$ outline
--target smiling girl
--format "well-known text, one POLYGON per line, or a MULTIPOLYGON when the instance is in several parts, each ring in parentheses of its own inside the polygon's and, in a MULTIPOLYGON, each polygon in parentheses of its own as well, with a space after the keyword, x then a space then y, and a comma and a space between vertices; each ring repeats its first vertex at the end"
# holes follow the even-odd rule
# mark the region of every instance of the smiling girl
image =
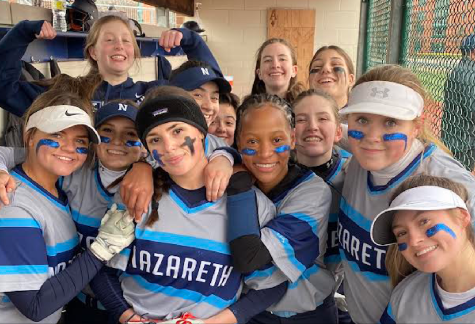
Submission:
POLYGON ((350 91, 355 81, 355 69, 350 57, 344 50, 337 46, 332 45, 330 46, 324 46, 317 50, 310 63, 308 80, 310 89, 320 89, 331 95, 336 101, 340 109, 347 104, 350 91))
MULTIPOLYGON (((112 213, 107 216, 98 230, 97 240, 81 252, 80 242, 66 194, 61 187, 60 179, 71 174, 81 168, 90 154, 90 143, 100 143, 99 136, 92 126, 90 117, 86 110, 89 104, 71 94, 58 91, 49 91, 39 97, 30 108, 25 117, 25 143, 27 156, 25 162, 11 169, 12 176, 17 183, 17 189, 11 197, 11 203, 0 210, 0 295, 0 323, 29 323, 42 321, 55 324, 59 319, 62 307, 79 293, 110 258, 132 242, 134 235, 134 226, 130 220, 124 223, 120 214, 112 213)), ((102 218, 106 210, 101 210, 102 218)))
POLYGON ((370 237, 370 224, 377 214, 389 206, 390 198, 396 187, 409 176, 421 173, 449 177, 465 185, 470 191, 468 207, 471 212, 475 211, 474 207, 475 181, 472 175, 448 154, 444 152, 445 147, 426 130, 422 121, 425 93, 419 80, 412 72, 399 66, 388 65, 379 67, 369 71, 360 78, 351 92, 348 106, 340 110, 340 114, 347 116, 349 141, 353 155, 348 165, 342 194, 343 198, 340 204, 339 224, 338 231, 340 248, 345 274, 344 289, 350 315, 355 323, 373 323, 379 320, 389 300, 391 288, 384 261, 386 248, 374 244, 370 237))
POLYGON ((295 99, 300 92, 304 90, 304 86, 296 80, 298 69, 295 51, 291 45, 286 40, 279 38, 271 38, 263 43, 259 48, 256 55, 255 77, 252 88, 252 94, 258 94, 265 93, 272 94, 291 102, 295 99))
POLYGON ((295 117, 296 157, 298 162, 310 168, 315 174, 319 176, 331 185, 332 193, 332 205, 330 213, 328 228, 327 250, 325 257, 325 263, 330 270, 334 271, 339 268, 340 262, 337 235, 337 221, 342 189, 345 175, 344 168, 349 158, 343 156, 334 146, 342 137, 342 128, 340 123, 339 108, 332 96, 320 89, 311 89, 301 93, 292 104, 295 117))
POLYGON ((244 229, 230 242, 234 265, 243 273, 250 273, 246 278, 246 284, 255 289, 260 289, 262 284, 289 282, 289 289, 280 301, 252 319, 249 323, 335 323, 337 319, 335 302, 333 298, 334 278, 324 264, 324 256, 326 249, 328 220, 331 202, 331 191, 324 181, 310 170, 302 166, 290 163, 290 150, 295 147, 292 112, 289 105, 282 99, 268 94, 250 95, 238 109, 238 120, 236 132, 237 149, 243 154, 243 164, 256 180, 256 184, 277 207, 276 217, 259 229, 255 221, 256 217, 252 212, 252 208, 246 207, 246 213, 239 212, 239 204, 232 205, 228 203, 228 210, 237 209, 230 221, 230 232, 236 228, 244 229))
POLYGON ((466 205, 468 194, 464 186, 448 179, 426 175, 420 175, 409 178, 403 182, 394 193, 390 206, 376 217, 372 224, 371 235, 373 242, 381 246, 389 246, 386 263, 394 290, 387 308, 381 319, 380 323, 473 323, 475 319, 473 307, 475 300, 475 242, 471 216, 466 205))
MULTIPOLYGON (((159 70, 161 74, 156 81, 146 82, 134 82, 129 76, 130 69, 141 57, 140 50, 134 35, 127 21, 118 16, 108 15, 96 21, 87 36, 84 49, 84 56, 90 66, 88 74, 80 79, 81 96, 92 100, 96 110, 113 99, 130 99, 139 103, 149 88, 168 83, 168 79, 171 68, 169 63, 163 56, 158 56, 159 70)), ((12 113, 21 116, 37 96, 50 88, 62 88, 62 75, 45 82, 26 82, 20 81, 21 63, 20 58, 24 55, 29 44, 36 39, 50 40, 56 38, 56 32, 48 21, 21 21, 0 40, 0 53, 3 58, 0 63, 0 102, 2 107, 12 113)), ((194 59, 204 61, 211 65, 214 70, 221 74, 219 66, 203 40, 198 34, 184 28, 177 30, 165 31, 160 38, 159 45, 165 48, 177 46, 182 46, 189 59, 194 59)))
MULTIPOLYGON (((130 246, 130 254, 124 254, 111 262, 111 266, 124 271, 120 281, 116 270, 105 270, 93 281, 94 290, 117 322, 137 321, 146 323, 155 319, 170 319, 188 312, 208 323, 247 323, 245 314, 256 310, 261 311, 284 295, 285 286, 270 291, 269 295, 256 298, 250 307, 239 306, 243 299, 238 300, 241 294, 243 274, 233 268, 227 233, 228 214, 226 210, 226 195, 213 202, 206 201, 204 186, 204 171, 208 161, 205 154, 205 140, 207 132, 207 125, 198 105, 185 91, 175 88, 175 95, 164 95, 144 101, 140 108, 136 123, 139 136, 147 149, 161 167, 154 171, 154 196, 151 207, 138 226, 134 243, 130 246)), ((264 223, 273 216, 273 204, 258 192, 259 220, 264 223)))
MULTIPOLYGON (((60 187, 67 196, 72 215, 79 237, 79 244, 83 250, 89 248, 96 238, 101 221, 105 213, 112 203, 114 194, 118 191, 118 186, 113 184, 118 178, 123 177, 129 167, 139 159, 142 147, 138 137, 134 122, 138 110, 132 101, 113 101, 103 107, 96 113, 95 124, 102 142, 94 147, 98 160, 91 166, 85 165, 69 175, 60 178, 60 187)), ((90 323, 101 323, 107 320, 107 314, 104 307, 94 297, 89 288, 81 293, 68 304, 65 319, 69 323, 82 323, 86 321, 90 323)), ((25 160, 24 151, 20 149, 1 148, 0 155, 3 170, 11 168, 25 160)), ((14 184, 14 178, 2 171, 0 182, 9 181, 14 184)))
POLYGON ((219 101, 219 112, 215 119, 209 126, 209 133, 213 134, 218 137, 222 138, 229 146, 232 146, 234 142, 234 136, 236 125, 236 111, 239 105, 240 100, 238 96, 232 93, 226 93, 220 94, 219 101))

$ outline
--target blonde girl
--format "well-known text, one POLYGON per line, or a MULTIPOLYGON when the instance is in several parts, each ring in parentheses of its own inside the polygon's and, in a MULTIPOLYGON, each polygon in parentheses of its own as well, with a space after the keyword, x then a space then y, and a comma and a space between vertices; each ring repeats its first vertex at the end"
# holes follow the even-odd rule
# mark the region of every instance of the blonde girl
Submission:
POLYGON ((475 300, 475 242, 472 224, 472 218, 467 207, 468 193, 464 186, 447 178, 421 174, 409 178, 400 185, 394 193, 390 206, 376 217, 371 228, 371 237, 375 244, 389 247, 386 259, 386 265, 394 288, 389 304, 381 318, 381 323, 473 323, 475 319, 473 304, 475 300))
MULTIPOLYGON (((348 165, 340 205, 338 236, 345 274, 344 289, 350 315, 355 323, 371 323, 379 320, 388 302, 392 290, 384 263, 386 248, 374 244, 370 237, 370 224, 377 214, 388 207, 393 192, 400 183, 410 176, 424 172, 433 175, 450 177, 468 187, 471 193, 475 193, 475 178, 447 153, 444 146, 428 132, 422 121, 422 117, 426 95, 418 78, 410 71, 399 66, 389 65, 378 67, 364 74, 356 83, 350 95, 348 106, 340 110, 340 114, 347 117, 349 142, 353 156, 348 165)), ((468 210, 473 210, 474 200, 469 196, 468 210)))
POLYGON ((113 210, 104 220, 98 232, 97 240, 84 250, 80 250, 80 242, 66 194, 61 188, 60 179, 71 174, 83 166, 89 155, 91 143, 100 144, 100 139, 91 122, 91 118, 87 111, 88 103, 71 94, 58 91, 49 91, 40 96, 32 105, 25 116, 25 144, 27 156, 25 162, 9 170, 17 183, 17 188, 8 206, 4 206, 0 211, 0 306, 2 310, 0 314, 0 323, 31 323, 44 320, 49 323, 56 323, 61 315, 62 307, 79 293, 102 267, 105 262, 132 242, 134 238, 134 226, 130 219, 125 223, 121 213, 117 213, 113 210))

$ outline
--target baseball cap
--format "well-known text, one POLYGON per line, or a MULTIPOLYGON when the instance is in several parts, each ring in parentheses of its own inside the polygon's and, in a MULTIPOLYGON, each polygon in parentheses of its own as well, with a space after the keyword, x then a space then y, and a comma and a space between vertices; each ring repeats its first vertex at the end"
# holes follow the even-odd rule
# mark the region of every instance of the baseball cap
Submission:
POLYGON ((138 110, 135 106, 128 104, 117 102, 111 102, 101 107, 96 113, 95 116, 95 127, 97 128, 107 120, 114 117, 124 117, 129 119, 135 122, 138 110))
POLYGON ((194 100, 179 96, 168 95, 153 98, 142 103, 136 118, 136 127, 139 137, 144 145, 146 147, 147 147, 145 139, 148 133, 155 127, 168 122, 177 121, 183 122, 191 125, 195 127, 199 130, 206 136, 208 127, 205 118, 196 102, 194 100))
POLYGON ((170 80, 170 84, 181 88, 187 91, 191 91, 197 89, 202 85, 208 82, 215 82, 219 89, 219 93, 226 93, 231 92, 231 86, 227 80, 223 77, 217 74, 212 68, 200 67, 195 67, 188 69, 181 72, 170 80))
POLYGON ((193 21, 188 21, 184 23, 183 23, 182 27, 186 28, 193 31, 197 33, 201 33, 205 31, 205 30, 201 28, 197 22, 192 20, 193 21))
POLYGON ((415 210, 419 211, 442 210, 457 208, 468 209, 462 198, 450 190, 436 186, 420 186, 409 189, 403 192, 392 201, 389 208, 379 213, 373 221, 371 227, 371 238, 374 243, 378 245, 385 246, 398 242, 392 231, 392 226, 394 215, 398 210, 415 210))
POLYGON ((33 113, 28 120, 25 128, 25 132, 32 128, 36 128, 44 132, 49 134, 61 131, 70 127, 81 125, 85 126, 89 133, 90 140, 97 145, 101 142, 98 134, 92 125, 91 118, 85 111, 76 106, 64 105, 58 105, 56 106, 50 106, 33 113))
POLYGON ((365 82, 353 88, 349 96, 348 105, 340 110, 340 115, 345 115, 353 113, 367 113, 385 116, 402 120, 413 120, 417 117, 421 116, 424 106, 424 101, 420 94, 408 87, 398 83, 383 81, 372 81, 370 82, 365 82))

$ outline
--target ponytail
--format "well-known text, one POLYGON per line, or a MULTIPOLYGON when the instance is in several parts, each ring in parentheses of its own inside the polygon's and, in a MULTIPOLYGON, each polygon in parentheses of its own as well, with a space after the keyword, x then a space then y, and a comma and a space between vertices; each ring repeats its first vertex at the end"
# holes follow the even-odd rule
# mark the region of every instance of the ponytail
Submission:
POLYGON ((153 171, 154 193, 152 197, 152 205, 151 212, 149 216, 145 225, 151 227, 159 219, 158 210, 158 202, 161 198, 163 194, 168 192, 171 186, 171 180, 168 174, 160 167, 153 171))

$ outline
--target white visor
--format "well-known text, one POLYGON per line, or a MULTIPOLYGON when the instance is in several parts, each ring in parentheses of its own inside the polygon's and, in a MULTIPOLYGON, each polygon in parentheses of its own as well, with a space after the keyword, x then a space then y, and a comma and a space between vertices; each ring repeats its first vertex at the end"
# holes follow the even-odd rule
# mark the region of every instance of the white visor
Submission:
POLYGON ((340 115, 345 115, 353 113, 366 113, 380 115, 402 120, 413 120, 422 114, 424 106, 423 98, 417 92, 406 86, 397 83, 384 81, 372 81, 360 84, 352 89, 349 98, 348 105, 340 110, 340 115))
POLYGON ((395 198, 387 209, 378 214, 372 223, 370 232, 372 241, 376 244, 382 246, 386 246, 398 242, 392 231, 392 225, 395 212, 401 210, 428 210, 444 210, 457 208, 468 209, 462 198, 450 190, 435 186, 420 186, 405 191, 395 198))
POLYGON ((85 111, 77 107, 68 105, 59 105, 57 106, 53 106, 47 107, 32 114, 29 119, 25 128, 25 132, 32 128, 36 128, 44 132, 49 134, 61 131, 70 127, 81 125, 85 126, 89 133, 90 140, 96 144, 100 144, 100 136, 94 128, 90 116, 85 111))

